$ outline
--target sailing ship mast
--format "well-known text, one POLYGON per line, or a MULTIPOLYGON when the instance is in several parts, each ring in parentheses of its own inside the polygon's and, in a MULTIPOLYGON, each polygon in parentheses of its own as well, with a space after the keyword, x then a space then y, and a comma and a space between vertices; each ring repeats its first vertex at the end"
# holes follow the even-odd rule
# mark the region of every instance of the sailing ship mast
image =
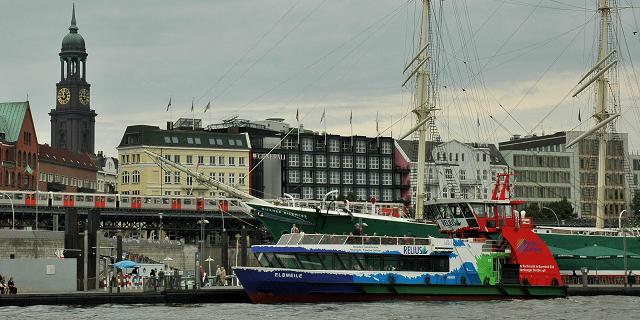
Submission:
POLYGON ((418 137, 418 155, 416 193, 415 220, 420 220, 424 219, 425 183, 424 184, 426 155, 426 123, 432 110, 430 106, 427 105, 429 100, 429 89, 428 91, 429 75, 428 70, 425 66, 427 59, 427 47, 429 44, 429 24, 430 0, 423 0, 423 6, 421 24, 421 29, 419 46, 420 50, 416 58, 411 61, 417 61, 417 67, 409 77, 416 73, 417 86, 416 91, 416 102, 415 107, 412 111, 415 113, 416 117, 418 137))

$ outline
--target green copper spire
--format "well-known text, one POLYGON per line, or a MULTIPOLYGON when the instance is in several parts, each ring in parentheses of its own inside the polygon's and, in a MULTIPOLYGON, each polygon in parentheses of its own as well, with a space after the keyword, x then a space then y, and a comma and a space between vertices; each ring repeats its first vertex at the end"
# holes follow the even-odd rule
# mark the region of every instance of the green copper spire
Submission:
POLYGON ((72 13, 71 26, 69 27, 69 31, 72 33, 77 33, 78 27, 76 26, 75 9, 75 2, 73 5, 72 13))

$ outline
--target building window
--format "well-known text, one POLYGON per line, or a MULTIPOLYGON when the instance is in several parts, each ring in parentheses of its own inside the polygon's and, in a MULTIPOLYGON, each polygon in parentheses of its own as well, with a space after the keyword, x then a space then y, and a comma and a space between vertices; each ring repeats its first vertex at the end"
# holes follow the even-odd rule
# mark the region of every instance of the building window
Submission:
POLYGON ((122 183, 124 184, 128 184, 129 182, 129 172, 125 171, 122 174, 122 183))
POLYGON ((382 185, 392 185, 392 177, 391 173, 382 173, 382 185))
POLYGON ((366 201, 367 199, 367 193, 365 188, 357 188, 356 193, 356 197, 358 201, 366 201))
POLYGON ((442 198, 447 198, 448 192, 447 187, 444 187, 442 190, 442 198))
POLYGON ((366 158, 363 156, 356 156, 356 169, 366 169, 366 158))
POLYGON ((351 172, 344 172, 342 173, 343 177, 343 184, 353 184, 353 173, 351 172))
POLYGON ((351 156, 343 156, 343 168, 353 168, 353 160, 351 156))
POLYGON ((324 195, 326 194, 326 188, 324 187, 317 187, 316 190, 316 199, 324 199, 324 195))
POLYGON ((483 170, 483 177, 482 175, 483 180, 487 180, 488 179, 488 175, 487 170, 483 170))
POLYGON ((326 171, 317 171, 315 172, 316 178, 316 183, 321 184, 326 184, 327 182, 327 175, 326 171))
POLYGON ((487 160, 487 158, 486 153, 483 153, 483 162, 486 162, 487 160))
POLYGON ((304 154, 303 157, 303 167, 309 167, 307 168, 313 167, 313 156, 309 154, 304 154))
POLYGON ((186 184, 188 186, 192 186, 193 184, 193 177, 191 175, 187 175, 186 184))
POLYGON ((239 173, 239 185, 245 185, 245 173, 239 173))
POLYGON ((175 172, 174 173, 174 183, 176 184, 180 184, 181 182, 181 173, 177 171, 175 172))
POLYGON ((164 176, 164 183, 167 184, 171 184, 171 172, 169 172, 165 171, 164 176))
POLYGON ((297 141, 296 140, 292 138, 289 138, 284 140, 283 147, 285 149, 296 149, 297 145, 297 141))
POLYGON ((392 169, 392 161, 390 157, 383 157, 382 160, 382 169, 384 170, 388 170, 392 169))
POLYGON ((477 181, 481 180, 481 172, 478 168, 476 171, 476 180, 479 180, 477 181))
POLYGON ((339 152, 339 140, 335 139, 330 139, 328 142, 329 150, 327 151, 332 152, 339 152))
POLYGON ((445 171, 445 179, 452 180, 453 178, 453 176, 452 169, 448 168, 446 168, 445 171))
POLYGON ((135 184, 139 184, 140 182, 140 172, 136 170, 132 172, 132 183, 135 184))
POLYGON ((369 169, 379 169, 379 159, 376 157, 370 157, 369 160, 369 169))
POLYGON ((300 182, 299 177, 299 171, 295 170, 289 170, 288 173, 288 179, 289 183, 298 183, 300 182))
POLYGON ((357 142, 356 140, 356 153, 366 153, 366 143, 367 142, 358 140, 357 142))
POLYGON ((329 167, 332 168, 340 168, 340 157, 337 155, 329 155, 329 167))
POLYGON ((370 172, 369 175, 369 184, 372 185, 379 185, 379 174, 376 172, 370 172))
POLYGON ((211 166, 215 166, 216 164, 216 157, 214 156, 210 156, 209 159, 209 163, 211 166))
POLYGON ((459 179, 462 180, 466 180, 466 170, 460 169, 459 172, 459 179))
POLYGON ((171 161, 171 155, 164 155, 164 158, 167 160, 171 161))
POLYGON ((235 157, 228 157, 228 165, 231 166, 235 166, 235 157))
POLYGON ((381 145, 381 153, 384 154, 391 154, 392 152, 391 142, 389 141, 383 141, 381 145))
POLYGON ((219 156, 218 159, 218 165, 223 166, 225 165, 224 156, 219 156))
POLYGON ((313 151, 313 140, 308 138, 303 138, 302 141, 302 151, 313 151))
POLYGON ((225 183, 225 174, 223 172, 219 172, 218 175, 218 181, 222 183, 225 183))
POLYGON ((174 162, 179 164, 180 162, 180 155, 174 155, 174 162))
POLYGON ((303 199, 313 199, 313 188, 309 187, 303 187, 303 199))
POLYGON ((312 172, 308 170, 303 170, 303 183, 313 183, 313 179, 312 172))
POLYGON ((377 200, 380 200, 380 190, 376 188, 372 188, 371 190, 370 188, 370 194, 371 198, 373 198, 377 200))
POLYGON ((235 183, 235 173, 229 173, 229 183, 230 185, 234 185, 235 183))
POLYGON ((204 165, 204 156, 198 156, 198 164, 202 165, 203 163, 204 165))
POLYGON ((189 155, 187 155, 186 158, 186 163, 190 165, 193 164, 193 156, 189 155))
POLYGON ((316 167, 322 168, 326 167, 326 156, 324 155, 316 155, 316 167))
POLYGON ((330 171, 329 182, 331 184, 340 184, 340 173, 337 171, 330 171))
POLYGON ((238 157, 238 162, 239 166, 245 166, 245 157, 238 157))
POLYGON ((289 154, 289 160, 288 158, 289 166, 292 167, 298 167, 299 165, 299 155, 297 154, 289 154))
POLYGON ((356 171, 356 184, 361 185, 365 185, 366 183, 366 172, 362 172, 358 171, 357 173, 356 171))
POLYGON ((388 202, 392 201, 392 190, 390 189, 383 189, 382 196, 382 201, 388 202))

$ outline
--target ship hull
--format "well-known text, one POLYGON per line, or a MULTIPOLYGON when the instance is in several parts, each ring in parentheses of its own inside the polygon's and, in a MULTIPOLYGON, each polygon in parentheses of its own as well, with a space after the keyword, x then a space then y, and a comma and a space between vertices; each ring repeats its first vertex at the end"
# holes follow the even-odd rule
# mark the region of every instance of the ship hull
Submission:
MULTIPOLYGON (((364 232, 371 235, 428 237, 446 237, 435 224, 421 223, 405 219, 394 218, 369 215, 353 215, 328 213, 289 207, 267 206, 262 205, 258 206, 249 204, 252 208, 258 211, 257 219, 261 221, 270 232, 274 239, 279 239, 282 234, 290 233, 291 224, 296 224, 301 230, 307 233, 342 234, 349 234, 356 223, 365 223, 364 232)), ((549 246, 568 250, 572 250, 592 246, 597 246, 623 250, 623 237, 617 236, 588 235, 538 233, 539 237, 549 246)), ((624 259, 620 257, 602 259, 572 258, 557 258, 559 268, 565 274, 571 274, 575 270, 579 275, 581 267, 586 267, 592 271, 590 275, 601 274, 622 274, 624 270, 624 259)), ((627 251, 640 255, 640 239, 636 237, 627 237, 627 251)), ((627 270, 640 270, 640 259, 627 259, 627 270)))
MULTIPOLYGON (((456 284, 428 284, 423 281, 414 283, 390 283, 386 281, 357 281, 351 275, 325 273, 316 274, 309 278, 309 273, 284 271, 265 271, 258 268, 236 268, 235 272, 253 303, 298 303, 321 302, 351 302, 393 300, 424 301, 465 301, 519 299, 542 299, 566 297, 566 287, 506 285, 456 284), (283 278, 283 274, 289 276, 283 278)), ((385 279, 384 275, 377 275, 376 279, 385 279)))

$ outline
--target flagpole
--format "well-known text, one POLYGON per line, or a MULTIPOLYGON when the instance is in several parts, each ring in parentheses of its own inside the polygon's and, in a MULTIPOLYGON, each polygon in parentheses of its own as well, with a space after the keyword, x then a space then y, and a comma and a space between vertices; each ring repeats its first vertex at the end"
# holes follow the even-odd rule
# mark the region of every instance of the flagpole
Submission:
POLYGON ((351 109, 349 121, 350 123, 350 129, 351 141, 351 145, 353 151, 353 142, 354 138, 353 137, 353 132, 352 119, 353 113, 351 109))
POLYGON ((192 98, 192 104, 191 108, 192 116, 192 121, 193 131, 195 131, 195 122, 194 105, 194 98, 192 98))

